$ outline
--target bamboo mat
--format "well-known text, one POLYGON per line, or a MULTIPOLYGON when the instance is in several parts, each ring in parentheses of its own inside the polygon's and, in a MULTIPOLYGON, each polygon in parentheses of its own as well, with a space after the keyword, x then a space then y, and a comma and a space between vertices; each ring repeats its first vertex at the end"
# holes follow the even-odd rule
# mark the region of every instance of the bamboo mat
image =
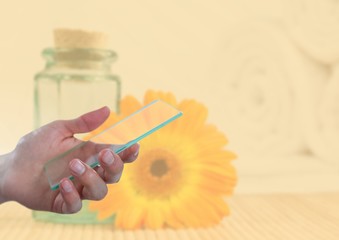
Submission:
POLYGON ((31 217, 31 211, 26 209, 15 203, 7 203, 0 206, 0 240, 19 240, 23 239, 32 240, 88 240, 144 240, 164 240, 169 239, 206 240, 211 239, 216 240, 220 239, 245 240, 249 239, 272 240, 278 239, 289 240, 311 240, 315 239, 320 240, 335 240, 339 239, 339 193, 323 193, 319 194, 285 194, 263 195, 237 195, 231 198, 229 201, 232 212, 230 217, 226 218, 217 226, 213 228, 201 229, 172 230, 170 229, 153 231, 149 230, 127 231, 113 230, 110 225, 69 225, 35 222, 31 217))

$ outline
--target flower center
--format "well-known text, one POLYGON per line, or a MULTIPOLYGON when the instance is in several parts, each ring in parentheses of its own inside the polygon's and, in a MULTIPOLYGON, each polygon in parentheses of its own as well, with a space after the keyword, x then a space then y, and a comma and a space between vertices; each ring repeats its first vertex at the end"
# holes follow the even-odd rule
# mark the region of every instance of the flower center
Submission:
POLYGON ((135 164, 135 174, 133 174, 133 178, 134 186, 137 192, 146 196, 153 198, 165 198, 171 196, 175 192, 179 190, 183 184, 182 166, 178 160, 176 155, 170 151, 166 149, 162 148, 156 148, 145 152, 139 156, 138 164, 135 164))
POLYGON ((150 170, 150 171, 153 176, 161 178, 162 176, 166 175, 166 174, 169 170, 169 168, 166 162, 166 160, 162 159, 157 159, 159 160, 154 160, 151 165, 150 170))

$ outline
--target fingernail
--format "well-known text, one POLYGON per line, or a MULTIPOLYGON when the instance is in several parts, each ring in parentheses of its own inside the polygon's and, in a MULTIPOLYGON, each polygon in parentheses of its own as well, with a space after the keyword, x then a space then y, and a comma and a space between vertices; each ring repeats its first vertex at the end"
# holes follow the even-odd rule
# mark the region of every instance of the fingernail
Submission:
POLYGON ((114 162, 114 156, 112 152, 110 151, 105 151, 105 152, 103 156, 103 161, 105 164, 110 165, 114 162))
POLYGON ((81 161, 77 159, 73 161, 72 162, 70 167, 73 172, 77 175, 82 175, 85 171, 85 167, 81 161))
POLYGON ((114 175, 114 179, 113 183, 118 183, 120 181, 122 174, 123 173, 121 173, 117 174, 115 177, 114 175))
POLYGON ((72 186, 69 181, 66 180, 61 183, 62 188, 65 192, 69 192, 68 193, 72 191, 72 186))
POLYGON ((138 147, 134 147, 136 148, 134 154, 133 153, 134 157, 138 156, 139 152, 139 151, 140 146, 138 142, 136 145, 138 147))
POLYGON ((129 156, 127 160, 126 161, 126 162, 130 162, 134 161, 137 157, 139 153, 139 150, 140 146, 138 143, 134 145, 133 146, 134 150, 133 148, 134 153, 130 155, 129 156))

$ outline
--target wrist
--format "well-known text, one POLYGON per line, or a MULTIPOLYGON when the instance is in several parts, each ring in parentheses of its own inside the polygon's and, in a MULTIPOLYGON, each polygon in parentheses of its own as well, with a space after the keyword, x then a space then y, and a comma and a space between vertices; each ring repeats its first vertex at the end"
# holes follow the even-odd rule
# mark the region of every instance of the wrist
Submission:
POLYGON ((7 173, 6 175, 7 168, 7 164, 9 160, 9 155, 11 154, 6 154, 4 155, 0 155, 0 204, 5 202, 8 201, 5 190, 8 183, 7 182, 7 173))

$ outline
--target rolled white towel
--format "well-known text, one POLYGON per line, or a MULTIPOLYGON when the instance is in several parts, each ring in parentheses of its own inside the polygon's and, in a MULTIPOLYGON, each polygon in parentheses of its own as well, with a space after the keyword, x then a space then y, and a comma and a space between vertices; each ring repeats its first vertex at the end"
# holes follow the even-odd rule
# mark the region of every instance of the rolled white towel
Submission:
POLYGON ((339 65, 336 65, 332 70, 331 77, 326 85, 320 82, 315 86, 309 97, 309 101, 305 101, 303 107, 304 115, 304 120, 308 123, 304 125, 308 143, 312 151, 317 155, 321 157, 325 160, 337 164, 339 167, 339 65))
POLYGON ((238 23, 236 28, 227 31, 226 40, 218 48, 219 56, 215 64, 213 78, 216 83, 214 88, 208 87, 212 92, 214 99, 211 109, 211 118, 223 119, 222 129, 226 132, 230 140, 230 146, 238 155, 251 157, 258 156, 280 156, 302 151, 304 147, 302 138, 299 111, 297 107, 300 96, 296 94, 299 87, 307 89, 308 85, 302 86, 303 81, 308 79, 311 86, 313 78, 320 78, 324 75, 317 65, 302 54, 291 42, 280 26, 269 22, 254 22, 238 23))
POLYGON ((298 45, 313 58, 324 63, 332 63, 339 60, 339 1, 333 0, 285 0, 281 2, 284 4, 284 17, 287 28, 289 32, 298 45))

